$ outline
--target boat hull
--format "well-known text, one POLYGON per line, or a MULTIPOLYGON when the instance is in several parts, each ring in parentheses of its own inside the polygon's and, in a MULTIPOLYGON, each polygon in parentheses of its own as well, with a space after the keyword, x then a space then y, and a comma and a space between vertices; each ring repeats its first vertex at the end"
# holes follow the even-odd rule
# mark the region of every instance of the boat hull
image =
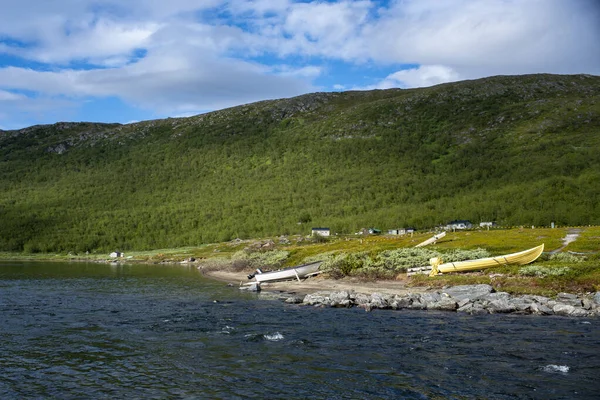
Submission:
POLYGON ((474 260, 440 264, 437 268, 439 273, 443 273, 478 270, 503 265, 524 265, 535 261, 542 253, 544 249, 544 244, 521 252, 501 256, 485 258, 474 260))
POLYGON ((254 277, 256 281, 260 283, 267 282, 272 282, 285 280, 298 279, 306 278, 308 276, 317 273, 322 262, 316 262, 314 263, 304 264, 295 267, 277 271, 274 271, 256 274, 254 277))

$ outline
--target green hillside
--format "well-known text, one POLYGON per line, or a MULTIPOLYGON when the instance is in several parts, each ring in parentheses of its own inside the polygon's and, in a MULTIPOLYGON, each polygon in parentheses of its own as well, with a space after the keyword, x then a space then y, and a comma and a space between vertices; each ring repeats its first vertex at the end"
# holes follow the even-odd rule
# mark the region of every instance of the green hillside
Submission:
POLYGON ((309 232, 311 226, 329 226, 334 232, 349 233, 364 227, 393 228, 411 226, 423 229, 455 219, 495 221, 502 225, 577 225, 600 224, 600 76, 529 75, 491 78, 440 85, 422 89, 310 94, 294 98, 250 104, 188 118, 158 120, 129 124, 61 123, 0 132, 0 251, 40 252, 130 250, 186 246, 232 239, 309 232))

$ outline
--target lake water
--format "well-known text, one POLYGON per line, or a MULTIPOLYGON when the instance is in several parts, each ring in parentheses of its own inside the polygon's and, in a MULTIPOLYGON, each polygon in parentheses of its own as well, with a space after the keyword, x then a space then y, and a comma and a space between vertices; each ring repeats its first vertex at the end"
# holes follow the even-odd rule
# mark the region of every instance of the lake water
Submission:
POLYGON ((81 263, 0 263, 0 398, 48 398, 233 399, 237 398, 336 399, 452 399, 479 398, 600 399, 600 320, 508 315, 472 316, 441 312, 344 309, 317 308, 292 305, 239 290, 202 277, 194 267, 174 266, 85 264, 81 263))

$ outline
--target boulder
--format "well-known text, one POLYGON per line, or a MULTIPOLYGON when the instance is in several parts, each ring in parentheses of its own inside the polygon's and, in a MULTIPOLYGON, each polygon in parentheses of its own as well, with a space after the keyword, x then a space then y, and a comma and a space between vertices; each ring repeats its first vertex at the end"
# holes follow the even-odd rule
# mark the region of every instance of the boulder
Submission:
POLYGON ((370 303, 371 297, 365 294, 361 293, 357 293, 357 294, 353 296, 354 303, 359 306, 370 303))
POLYGON ((305 296, 292 295, 285 300, 285 303, 294 304, 299 304, 303 303, 304 297, 305 296))
POLYGON ((493 288, 489 285, 485 284, 479 284, 475 285, 465 285, 450 287, 441 291, 458 301, 466 299, 475 300, 486 296, 493 292, 493 288))
POLYGON ((440 301, 432 303, 427 303, 426 305, 427 309, 432 310, 434 310, 453 311, 457 309, 457 303, 454 299, 447 297, 440 299, 440 301))
POLYGON ((390 303, 390 306, 394 309, 402 309, 407 308, 411 305, 412 301, 411 297, 409 296, 400 296, 396 295, 394 297, 390 303))
POLYGON ((388 300, 391 299, 391 296, 378 293, 373 293, 370 300, 369 304, 370 304, 372 308, 377 308, 381 309, 390 308, 390 304, 389 304, 388 300))
POLYGON ((329 294, 329 297, 332 303, 335 304, 341 303, 350 299, 350 297, 349 292, 345 291, 340 291, 338 292, 333 292, 329 294))
POLYGON ((565 304, 559 304, 561 303, 557 304, 553 307, 553 312, 557 315, 569 316, 573 311, 574 313, 575 307, 565 304))
POLYGON ((559 293, 556 298, 557 302, 564 304, 567 304, 576 307, 581 307, 582 303, 581 299, 577 296, 573 294, 565 293, 559 293))
POLYGON ((507 300, 501 299, 497 300, 493 300, 488 303, 485 308, 491 313, 508 313, 513 312, 517 309, 512 303, 507 300))
POLYGON ((240 285, 240 290, 244 290, 254 292, 260 292, 261 290, 260 283, 256 282, 254 282, 247 285, 241 286, 240 285))
POLYGON ((587 310, 593 310, 595 307, 594 301, 592 299, 588 298, 583 298, 582 301, 583 308, 587 310))
POLYGON ((554 314, 553 310, 544 304, 537 303, 533 302, 535 303, 531 303, 530 310, 533 314, 542 315, 550 315, 554 314))
POLYGON ((329 300, 327 296, 322 293, 316 293, 312 294, 307 294, 304 298, 302 304, 315 306, 320 305, 322 305, 326 303, 329 303, 329 300))
POLYGON ((596 292, 593 297, 594 298, 592 298, 596 305, 599 306, 600 306, 600 292, 596 292))

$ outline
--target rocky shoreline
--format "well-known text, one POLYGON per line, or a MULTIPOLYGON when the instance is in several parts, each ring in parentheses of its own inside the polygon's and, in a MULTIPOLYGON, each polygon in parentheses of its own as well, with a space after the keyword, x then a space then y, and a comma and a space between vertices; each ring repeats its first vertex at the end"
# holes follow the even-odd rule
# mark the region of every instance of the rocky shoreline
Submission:
POLYGON ((288 293, 283 296, 284 302, 289 303, 320 307, 360 307, 368 311, 376 309, 411 310, 437 310, 450 311, 475 315, 504 313, 546 315, 556 315, 574 317, 600 317, 600 292, 583 296, 566 293, 559 293, 555 299, 542 296, 530 295, 513 296, 508 293, 495 291, 492 286, 483 284, 450 287, 432 292, 397 294, 374 293, 370 294, 359 293, 352 290, 328 291, 321 291, 304 295, 288 293))

